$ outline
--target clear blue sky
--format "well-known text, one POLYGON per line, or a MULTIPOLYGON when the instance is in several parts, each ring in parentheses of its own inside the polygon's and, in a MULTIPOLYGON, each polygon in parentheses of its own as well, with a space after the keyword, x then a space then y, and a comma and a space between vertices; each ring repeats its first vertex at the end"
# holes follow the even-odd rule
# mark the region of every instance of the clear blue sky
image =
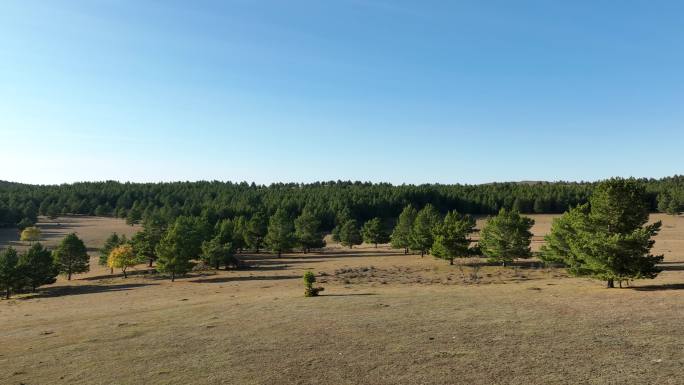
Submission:
POLYGON ((51 183, 107 179, 142 181, 218 179, 259 183, 347 179, 399 183, 475 183, 516 180, 593 180, 611 176, 665 176, 684 172, 684 1, 392 1, 388 0, 232 1, 56 1, 11 0, 0 3, 0 179, 36 183, 51 183))

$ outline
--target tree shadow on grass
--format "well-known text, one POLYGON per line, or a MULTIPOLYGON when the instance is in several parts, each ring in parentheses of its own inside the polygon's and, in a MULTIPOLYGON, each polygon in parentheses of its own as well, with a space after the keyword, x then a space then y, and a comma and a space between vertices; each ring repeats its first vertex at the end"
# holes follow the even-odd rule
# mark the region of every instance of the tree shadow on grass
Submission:
POLYGON ((262 281, 279 280, 296 279, 300 279, 303 277, 300 275, 276 275, 272 276, 238 276, 234 277, 222 276, 218 277, 206 278, 195 279, 189 282, 200 283, 226 283, 230 282, 253 281, 262 281))
POLYGON ((681 263, 678 265, 673 264, 669 264, 665 265, 659 264, 658 267, 664 271, 684 271, 684 263, 679 262, 681 263))
POLYGON ((345 294, 321 294, 317 297, 337 297, 356 296, 371 296, 378 295, 375 293, 349 293, 345 294))
POLYGON ((684 283, 677 283, 675 284, 652 285, 640 286, 636 286, 630 288, 637 291, 653 291, 676 290, 684 290, 684 283))
MULTIPOLYGON (((139 276, 141 275, 145 277, 154 276, 158 276, 158 274, 154 268, 148 268, 150 269, 138 270, 134 270, 127 272, 127 277, 135 276, 139 276)), ((116 273, 114 274, 110 274, 94 276, 81 278, 78 280, 87 281, 94 281, 106 279, 120 278, 124 277, 123 273, 116 273)))
POLYGON ((128 284, 108 285, 88 285, 64 286, 40 289, 35 293, 17 298, 23 300, 41 298, 48 298, 72 295, 94 294, 108 292, 125 291, 146 286, 153 286, 157 284, 139 283, 132 283, 128 284))

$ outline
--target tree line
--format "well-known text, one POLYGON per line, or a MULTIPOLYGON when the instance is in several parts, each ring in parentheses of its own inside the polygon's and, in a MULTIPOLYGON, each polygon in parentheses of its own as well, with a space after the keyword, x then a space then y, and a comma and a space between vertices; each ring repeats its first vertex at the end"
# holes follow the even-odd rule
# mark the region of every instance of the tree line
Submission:
MULTIPOLYGON (((258 254, 264 247, 279 256, 299 246, 304 253, 325 246, 323 220, 307 207, 295 218, 288 209, 280 207, 270 217, 259 211, 248 217, 243 215, 212 221, 210 215, 179 216, 169 224, 158 212, 142 219, 142 229, 130 239, 112 234, 101 251, 100 263, 113 269, 121 268, 125 277, 127 268, 146 260, 151 267, 155 261, 157 271, 169 274, 172 280, 190 271, 198 258, 216 269, 240 266, 240 259, 235 257, 247 249, 258 254)), ((588 202, 571 208, 553 222, 552 230, 539 256, 544 262, 564 264, 572 274, 604 279, 609 287, 633 279, 654 277, 661 271, 657 266, 663 257, 649 254, 661 222, 646 225, 651 205, 647 185, 641 180, 613 178, 596 185, 588 202)), ((379 217, 370 218, 361 227, 346 206, 337 213, 332 233, 333 239, 350 248, 363 242, 377 245, 389 241, 394 248, 403 249, 406 254, 411 250, 423 256, 429 254, 448 260, 452 265, 455 259, 482 255, 504 266, 515 259, 531 257, 531 227, 535 222, 514 209, 501 208, 496 216, 490 217, 480 233, 479 242, 473 243, 470 237, 475 230, 475 221, 470 215, 451 210, 444 215, 433 205, 429 203, 418 210, 410 204, 404 207, 391 228, 379 217)), ((88 258, 82 241, 74 234, 69 234, 51 254, 36 243, 34 253, 51 255, 55 271, 64 273, 71 280, 71 274, 88 271, 88 258)), ((0 277, 7 292, 29 282, 15 250, 10 248, 3 253, 0 265, 6 268, 0 277)))
MULTIPOLYGON (((338 214, 343 211, 360 223, 376 217, 386 221, 396 218, 405 206, 422 207, 429 203, 442 213, 453 210, 470 215, 495 214, 502 208, 523 213, 562 213, 570 208, 587 202, 596 183, 580 182, 496 183, 477 185, 445 185, 435 184, 394 186, 386 183, 368 183, 344 181, 317 182, 308 184, 284 183, 264 185, 224 182, 125 183, 108 181, 53 185, 33 185, 5 182, 0 182, 0 226, 28 227, 36 222, 38 215, 53 217, 64 214, 98 215, 125 218, 130 223, 137 223, 149 216, 156 215, 170 225, 178 216, 206 216, 211 222, 239 216, 250 217, 258 213, 271 217, 279 207, 285 210, 292 216, 297 216, 306 208, 320 219, 324 230, 329 231, 335 228, 338 214)), ((681 211, 684 201, 684 176, 676 176, 660 179, 640 179, 646 187, 650 210, 681 211)))

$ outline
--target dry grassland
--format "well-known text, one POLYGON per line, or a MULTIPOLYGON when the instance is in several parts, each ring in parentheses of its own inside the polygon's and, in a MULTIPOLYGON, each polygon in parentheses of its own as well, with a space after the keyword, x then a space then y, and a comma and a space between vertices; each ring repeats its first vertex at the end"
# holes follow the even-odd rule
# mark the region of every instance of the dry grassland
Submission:
MULTIPOLYGON (((560 269, 537 268, 535 263, 520 263, 516 268, 482 267, 475 282, 472 266, 450 266, 444 261, 365 246, 349 251, 334 245, 316 254, 288 254, 280 259, 268 254, 242 256, 252 267, 246 270, 197 273, 173 283, 141 272, 129 278, 111 277, 93 261, 92 271, 69 283, 61 279, 35 296, 25 295, 0 303, 0 384, 455 384, 684 384, 684 217, 654 216, 665 223, 654 250, 666 255, 665 271, 655 280, 637 281, 632 288, 608 290, 599 282, 569 277, 560 269), (325 290, 319 298, 304 298, 301 276, 307 269, 315 272, 325 290)), ((81 217, 58 220, 72 227, 62 232, 77 231, 90 248, 98 248, 110 231, 135 231, 118 220, 81 217)), ((550 227, 552 216, 535 214, 535 250, 550 227)))

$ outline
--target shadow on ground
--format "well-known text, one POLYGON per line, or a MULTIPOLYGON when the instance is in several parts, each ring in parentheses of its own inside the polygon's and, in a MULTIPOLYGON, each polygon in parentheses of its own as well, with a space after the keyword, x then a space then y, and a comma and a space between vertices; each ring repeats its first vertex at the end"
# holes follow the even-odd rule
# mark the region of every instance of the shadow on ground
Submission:
POLYGON ((18 298, 23 300, 25 299, 46 298, 57 297, 69 295, 74 295, 93 294, 107 292, 125 291, 147 286, 153 286, 157 284, 141 283, 133 283, 129 284, 109 285, 89 285, 67 286, 56 287, 43 289, 39 289, 36 293, 32 293, 28 295, 18 298))
POLYGON ((677 283, 675 284, 652 285, 632 287, 630 288, 637 291, 656 291, 679 290, 684 290, 684 283, 677 283))
POLYGON ((252 281, 266 281, 275 280, 298 279, 302 279, 301 275, 278 275, 276 276, 247 276, 227 277, 223 276, 219 277, 205 278, 195 279, 189 282, 200 283, 224 283, 229 282, 252 281))

